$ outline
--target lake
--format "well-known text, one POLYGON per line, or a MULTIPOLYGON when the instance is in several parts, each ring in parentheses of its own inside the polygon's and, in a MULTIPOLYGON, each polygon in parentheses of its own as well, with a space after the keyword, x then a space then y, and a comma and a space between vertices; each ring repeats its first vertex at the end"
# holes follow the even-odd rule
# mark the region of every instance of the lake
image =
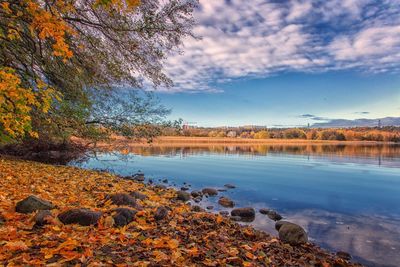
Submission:
MULTIPOLYGON (((207 187, 222 188, 225 183, 235 184, 236 188, 218 194, 227 196, 236 202, 236 207, 252 206, 257 210, 261 208, 270 208, 275 210, 287 220, 299 224, 305 228, 313 242, 332 251, 345 251, 350 253, 354 260, 369 266, 400 266, 400 145, 325 145, 321 144, 285 145, 248 145, 244 146, 226 145, 194 145, 181 147, 172 145, 158 146, 136 146, 122 152, 115 151, 98 153, 69 164, 85 168, 108 170, 124 176, 141 171, 145 173, 146 177, 160 183, 159 179, 168 178, 169 185, 179 188, 185 183, 189 184, 193 190, 207 187)), ((251 225, 275 235, 274 222, 264 215, 258 213, 251 225)), ((214 205, 213 212, 228 210, 217 204, 218 197, 207 199, 200 204, 204 206, 214 205)))

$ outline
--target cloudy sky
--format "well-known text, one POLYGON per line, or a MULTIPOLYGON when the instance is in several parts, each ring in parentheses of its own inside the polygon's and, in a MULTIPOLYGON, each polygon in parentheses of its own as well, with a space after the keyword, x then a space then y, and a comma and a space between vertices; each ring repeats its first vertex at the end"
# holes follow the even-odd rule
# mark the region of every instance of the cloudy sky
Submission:
POLYGON ((174 88, 158 93, 163 103, 173 108, 172 118, 180 118, 204 126, 257 124, 270 126, 285 125, 303 125, 331 118, 373 118, 389 116, 400 116, 400 0, 292 0, 288 1, 236 0, 200 0, 201 5, 195 14, 196 24, 194 31, 201 40, 189 38, 184 41, 183 54, 173 54, 166 64, 167 71, 175 83, 174 88))

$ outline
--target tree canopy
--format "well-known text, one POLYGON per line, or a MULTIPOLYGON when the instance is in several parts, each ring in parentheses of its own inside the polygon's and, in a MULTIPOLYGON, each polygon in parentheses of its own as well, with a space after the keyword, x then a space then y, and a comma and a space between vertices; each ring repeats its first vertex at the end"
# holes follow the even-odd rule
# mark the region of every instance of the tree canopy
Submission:
POLYGON ((125 127, 131 122, 151 123, 167 114, 167 110, 160 106, 154 109, 150 108, 149 96, 143 99, 136 94, 129 94, 125 101, 131 100, 129 105, 120 105, 118 113, 130 112, 130 120, 116 120, 110 124, 112 116, 103 117, 109 113, 98 109, 107 108, 118 99, 112 92, 121 88, 139 88, 148 82, 154 86, 171 86, 172 82, 163 71, 163 62, 171 50, 180 46, 183 37, 192 35, 191 30, 193 23, 192 13, 197 4, 197 0, 170 0, 164 1, 148 0, 0 0, 0 139, 21 139, 29 137, 41 137, 46 138, 50 136, 64 137, 71 134, 82 135, 91 131, 95 121, 106 126, 113 125, 114 131, 125 127), (140 119, 133 119, 136 111, 140 119), (143 112, 148 112, 146 117, 143 112))

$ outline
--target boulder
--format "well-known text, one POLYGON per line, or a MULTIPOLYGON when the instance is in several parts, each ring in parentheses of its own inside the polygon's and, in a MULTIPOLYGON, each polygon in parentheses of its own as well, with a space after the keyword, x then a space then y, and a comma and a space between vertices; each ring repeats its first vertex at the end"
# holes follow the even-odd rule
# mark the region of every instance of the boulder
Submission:
POLYGON ((135 208, 140 208, 140 207, 137 203, 135 198, 128 194, 124 193, 118 193, 111 195, 107 196, 106 200, 107 199, 109 199, 111 200, 113 204, 120 206, 129 206, 135 208))
POLYGON ((97 224, 98 221, 102 215, 102 212, 94 211, 92 211, 88 209, 79 208, 77 209, 72 209, 64 212, 58 215, 58 218, 62 223, 67 224, 79 224, 83 226, 87 226, 97 224))
POLYGON ((54 209, 54 205, 47 201, 41 199, 35 196, 31 195, 16 204, 16 211, 20 213, 25 213, 25 214, 34 212, 40 210, 49 210, 54 209))
POLYGON ((49 219, 53 218, 52 217, 52 215, 50 211, 48 210, 39 210, 34 217, 35 226, 42 226, 49 223, 49 219))
POLYGON ((195 190, 191 192, 191 196, 195 198, 198 197, 202 197, 202 195, 203 195, 201 191, 195 190))
POLYGON ((185 191, 178 191, 177 194, 177 199, 183 201, 189 201, 191 197, 189 193, 185 191))
POLYGON ((148 198, 148 196, 142 193, 137 191, 132 191, 134 192, 130 192, 129 195, 134 198, 137 199, 144 200, 148 198))
POLYGON ((255 216, 255 212, 254 208, 250 207, 246 207, 242 208, 237 208, 232 210, 231 212, 231 216, 238 216, 244 218, 254 218, 255 216))
POLYGON ((268 214, 270 210, 265 208, 261 208, 259 211, 261 214, 266 215, 268 214))
POLYGON ((168 209, 162 206, 158 207, 154 215, 154 219, 158 221, 163 219, 167 217, 168 213, 168 209))
POLYGON ((229 218, 234 221, 242 221, 242 217, 238 216, 230 216, 229 218))
POLYGON ((233 189, 237 187, 236 186, 231 184, 226 184, 223 186, 229 189, 233 189))
POLYGON ((121 227, 127 225, 133 221, 136 213, 137 213, 137 211, 132 209, 126 208, 118 208, 113 211, 114 212, 116 213, 113 216, 114 221, 114 225, 117 227, 121 227))
POLYGON ((230 199, 226 197, 221 197, 218 202, 221 206, 226 207, 233 208, 235 205, 235 203, 230 199))
POLYGON ((276 223, 275 227, 278 231, 279 233, 279 237, 282 242, 287 243, 291 245, 297 245, 302 244, 308 242, 308 238, 307 234, 304 229, 300 226, 296 224, 289 222, 283 221, 281 221, 276 223))
POLYGON ((267 215, 271 220, 278 221, 282 219, 282 216, 275 211, 271 210, 269 210, 267 214, 267 215))
POLYGON ((202 193, 209 196, 214 196, 218 194, 218 191, 216 189, 212 188, 204 188, 203 190, 202 188, 202 193))

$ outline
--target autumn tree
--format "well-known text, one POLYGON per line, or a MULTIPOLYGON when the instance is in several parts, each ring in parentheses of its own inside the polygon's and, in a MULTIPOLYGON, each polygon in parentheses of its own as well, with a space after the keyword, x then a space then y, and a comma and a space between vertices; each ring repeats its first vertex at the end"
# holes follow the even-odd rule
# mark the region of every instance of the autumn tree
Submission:
POLYGON ((107 107, 121 99, 113 97, 107 98, 124 88, 140 88, 145 85, 153 87, 172 85, 172 81, 163 72, 163 62, 171 50, 180 46, 183 37, 191 35, 191 27, 193 23, 192 12, 197 3, 195 0, 78 0, 0 0, 0 140, 20 140, 29 137, 45 139, 52 138, 66 138, 71 135, 84 135, 96 129, 112 125, 114 131, 126 133, 127 123, 140 121, 142 125, 149 125, 168 114, 164 108, 150 108, 148 98, 142 98, 135 94, 129 96, 125 101, 131 101, 129 106, 124 105, 124 113, 129 112, 129 120, 121 120, 122 116, 107 116, 107 107))

